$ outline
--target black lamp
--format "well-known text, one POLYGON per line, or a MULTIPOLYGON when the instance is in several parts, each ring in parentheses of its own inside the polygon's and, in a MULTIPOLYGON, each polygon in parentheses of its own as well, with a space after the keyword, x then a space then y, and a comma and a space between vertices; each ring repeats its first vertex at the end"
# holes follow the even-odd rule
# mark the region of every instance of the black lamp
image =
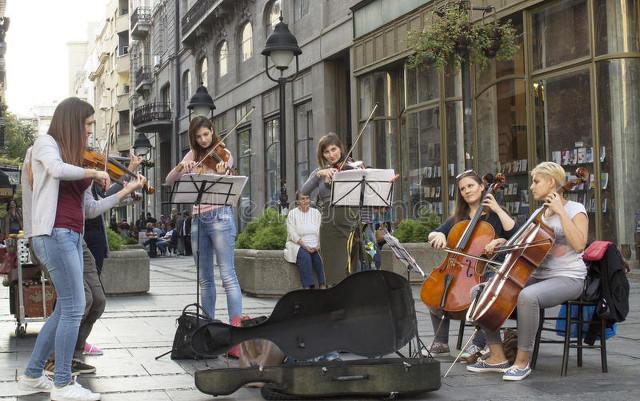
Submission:
POLYGON ((144 133, 140 132, 139 131, 134 142, 133 149, 134 147, 134 153, 138 156, 145 157, 151 149, 152 146, 149 140, 144 133))
POLYGON ((205 86, 201 82, 201 84, 197 89, 195 94, 191 98, 187 107, 189 111, 189 121, 192 117, 192 113, 197 116, 205 116, 209 115, 213 119, 213 111, 216 107, 212 98, 209 94, 205 86))

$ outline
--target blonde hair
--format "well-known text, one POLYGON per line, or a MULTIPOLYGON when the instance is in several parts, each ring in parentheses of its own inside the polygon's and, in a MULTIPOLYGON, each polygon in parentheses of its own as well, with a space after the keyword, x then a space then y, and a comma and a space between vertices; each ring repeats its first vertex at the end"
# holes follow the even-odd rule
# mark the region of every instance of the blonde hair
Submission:
POLYGON ((566 173, 563 167, 556 163, 547 161, 539 164, 531 171, 531 177, 537 174, 541 174, 549 177, 554 179, 556 183, 556 189, 560 188, 565 184, 566 180, 566 173))

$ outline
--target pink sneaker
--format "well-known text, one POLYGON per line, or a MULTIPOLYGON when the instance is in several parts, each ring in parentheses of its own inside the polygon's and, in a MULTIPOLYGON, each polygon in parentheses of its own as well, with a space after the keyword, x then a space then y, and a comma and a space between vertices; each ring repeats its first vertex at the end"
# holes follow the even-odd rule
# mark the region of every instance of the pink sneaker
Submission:
POLYGON ((91 344, 87 342, 85 342, 83 353, 83 355, 96 356, 104 355, 103 354, 103 350, 97 346, 91 344))

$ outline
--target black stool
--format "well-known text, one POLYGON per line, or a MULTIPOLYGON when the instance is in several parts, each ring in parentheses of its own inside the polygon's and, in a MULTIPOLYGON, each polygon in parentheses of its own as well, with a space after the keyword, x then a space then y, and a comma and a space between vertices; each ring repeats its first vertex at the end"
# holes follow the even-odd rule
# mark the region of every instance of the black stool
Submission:
POLYGON ((563 304, 567 312, 565 317, 544 317, 544 309, 540 309, 540 320, 530 364, 531 368, 535 370, 540 343, 549 343, 564 344, 562 364, 561 372, 561 376, 567 376, 569 353, 570 348, 577 348, 577 366, 582 368, 582 348, 600 349, 602 372, 607 373, 606 336, 605 337, 606 324, 604 319, 600 319, 601 330, 600 331, 600 345, 587 345, 583 343, 583 324, 591 322, 591 318, 585 320, 583 314, 583 306, 597 306, 592 302, 588 302, 577 300, 572 301, 568 301, 563 304), (565 320, 564 340, 557 340, 541 339, 542 331, 556 332, 556 328, 544 328, 544 322, 548 320, 552 321, 565 320), (571 325, 577 322, 577 339, 571 340, 571 325), (572 317, 571 309, 573 305, 578 305, 578 315, 577 320, 572 317))

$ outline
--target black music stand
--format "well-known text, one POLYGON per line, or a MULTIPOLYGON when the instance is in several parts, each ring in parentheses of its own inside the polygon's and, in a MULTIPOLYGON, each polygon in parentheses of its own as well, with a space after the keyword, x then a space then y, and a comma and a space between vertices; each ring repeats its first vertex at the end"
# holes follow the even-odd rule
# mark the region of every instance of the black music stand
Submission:
MULTIPOLYGON (((410 284, 410 274, 412 270, 420 274, 423 279, 427 276, 416 261, 408 251, 402 246, 397 238, 389 233, 384 234, 385 241, 396 257, 407 269, 407 280, 410 284)), ((412 342, 409 343, 409 357, 424 356, 431 356, 429 350, 419 337, 419 335, 416 335, 416 339, 415 352, 412 352, 412 342)))
MULTIPOLYGON (((213 174, 184 174, 179 180, 175 181, 171 189, 169 204, 176 204, 174 205, 187 204, 197 206, 205 205, 232 206, 236 204, 247 181, 247 176, 241 176, 221 175, 213 174)), ((201 317, 200 310, 203 310, 200 305, 200 291, 199 287, 200 281, 199 258, 200 248, 199 244, 201 229, 198 229, 198 236, 196 240, 198 245, 196 253, 196 270, 197 274, 196 287, 196 304, 198 307, 196 313, 198 321, 201 317)), ((158 359, 172 352, 173 349, 155 358, 158 359)))
POLYGON ((363 232, 362 228, 363 212, 365 208, 376 207, 391 207, 393 192, 393 184, 392 180, 395 175, 394 169, 357 169, 339 172, 334 175, 332 181, 330 206, 335 207, 357 207, 359 211, 356 223, 357 225, 352 231, 360 232, 359 260, 361 270, 367 265, 371 266, 364 255, 362 241, 363 232))

